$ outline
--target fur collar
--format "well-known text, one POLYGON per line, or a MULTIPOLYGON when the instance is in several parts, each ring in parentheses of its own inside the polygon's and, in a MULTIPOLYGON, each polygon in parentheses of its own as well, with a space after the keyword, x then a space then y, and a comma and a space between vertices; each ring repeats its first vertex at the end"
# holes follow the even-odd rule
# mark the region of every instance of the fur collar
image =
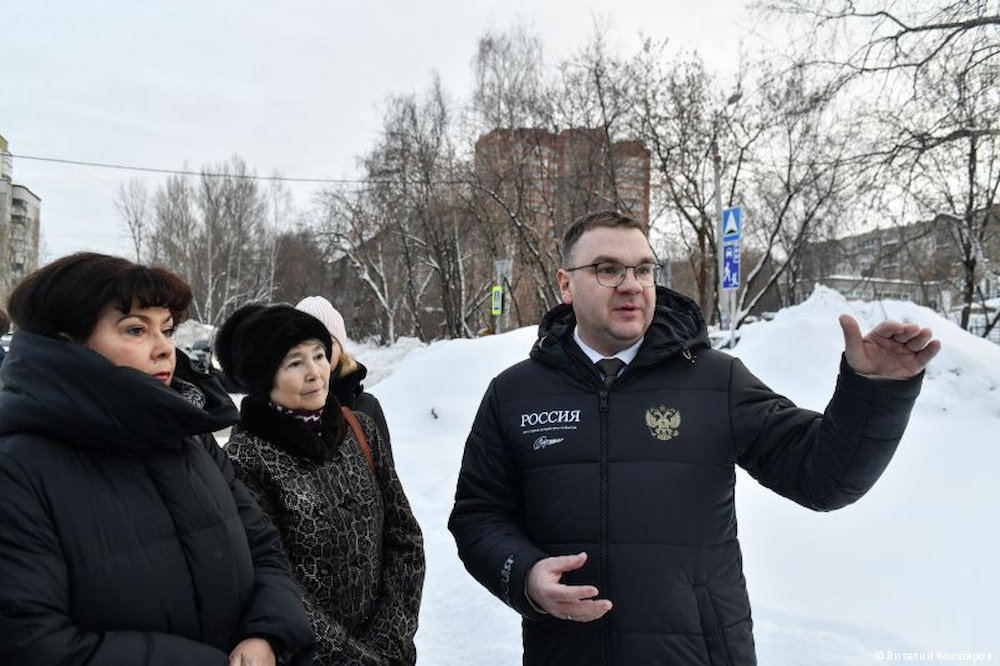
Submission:
POLYGON ((303 456, 318 462, 324 462, 329 459, 331 452, 340 446, 346 433, 346 425, 340 404, 331 391, 323 411, 323 434, 322 438, 313 433, 307 426, 293 416, 277 412, 265 402, 251 396, 244 398, 241 407, 240 429, 262 438, 291 454, 303 456))

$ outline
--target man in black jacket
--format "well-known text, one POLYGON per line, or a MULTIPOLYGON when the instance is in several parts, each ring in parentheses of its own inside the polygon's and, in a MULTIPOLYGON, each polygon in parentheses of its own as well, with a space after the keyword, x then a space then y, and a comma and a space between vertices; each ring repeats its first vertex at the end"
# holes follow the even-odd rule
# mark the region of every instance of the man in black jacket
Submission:
POLYGON ((871 488, 892 457, 920 387, 923 368, 941 347, 927 328, 885 320, 864 338, 854 318, 841 316, 846 344, 836 391, 824 414, 800 409, 762 384, 739 360, 709 348, 703 315, 692 300, 655 285, 658 268, 642 227, 632 219, 604 211, 576 220, 562 241, 565 266, 556 272, 563 302, 545 316, 530 358, 497 375, 487 390, 467 441, 450 526, 465 566, 479 582, 523 615, 524 664, 736 666, 756 663, 750 612, 737 537, 734 497, 736 463, 765 486, 813 510, 833 510, 853 502, 871 488))

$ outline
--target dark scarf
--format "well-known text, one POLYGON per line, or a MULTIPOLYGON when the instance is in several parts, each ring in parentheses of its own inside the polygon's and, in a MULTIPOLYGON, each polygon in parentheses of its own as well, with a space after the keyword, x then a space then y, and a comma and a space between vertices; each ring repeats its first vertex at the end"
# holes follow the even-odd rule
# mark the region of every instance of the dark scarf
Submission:
POLYGON ((321 415, 322 430, 318 433, 313 431, 310 426, 292 414, 279 412, 267 402, 251 396, 244 398, 241 407, 241 419, 239 428, 264 439, 292 455, 303 456, 317 462, 324 462, 330 458, 331 452, 342 444, 347 428, 340 404, 331 391, 321 415))
POLYGON ((280 414, 289 415, 295 418, 301 422, 312 432, 318 436, 321 436, 323 428, 323 412, 325 408, 314 410, 296 410, 287 408, 269 401, 268 405, 280 414))

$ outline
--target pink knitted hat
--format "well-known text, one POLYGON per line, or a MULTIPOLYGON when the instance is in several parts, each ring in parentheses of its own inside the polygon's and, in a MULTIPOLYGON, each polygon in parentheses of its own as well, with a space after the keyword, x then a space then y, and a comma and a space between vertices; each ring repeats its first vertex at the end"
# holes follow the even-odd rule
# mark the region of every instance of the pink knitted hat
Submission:
POLYGON ((319 319, 342 347, 346 351, 347 334, 343 317, 325 297, 319 296, 308 296, 300 301, 295 307, 299 310, 307 313, 319 319))

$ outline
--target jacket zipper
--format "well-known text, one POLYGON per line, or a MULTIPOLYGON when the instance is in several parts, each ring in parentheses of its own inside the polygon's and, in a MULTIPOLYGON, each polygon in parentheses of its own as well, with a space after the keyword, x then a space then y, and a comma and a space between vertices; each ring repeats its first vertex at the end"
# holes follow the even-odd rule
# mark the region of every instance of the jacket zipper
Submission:
MULTIPOLYGON (((600 395, 600 445, 601 449, 600 500, 600 593, 603 598, 610 598, 608 575, 608 531, 609 459, 608 390, 602 388, 600 395)), ((610 620, 605 615, 603 619, 604 641, 604 663, 609 666, 612 664, 611 649, 611 641, 612 637, 610 620)))

